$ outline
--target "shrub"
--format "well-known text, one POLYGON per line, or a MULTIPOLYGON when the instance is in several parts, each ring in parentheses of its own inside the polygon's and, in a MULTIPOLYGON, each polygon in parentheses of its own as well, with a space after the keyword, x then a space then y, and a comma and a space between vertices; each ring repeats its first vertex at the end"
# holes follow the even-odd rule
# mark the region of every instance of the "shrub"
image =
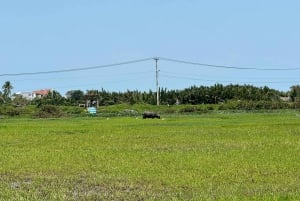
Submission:
POLYGON ((12 117, 15 116, 21 115, 19 114, 21 113, 20 109, 11 107, 7 108, 6 114, 12 117))
POLYGON ((182 113, 189 113, 198 111, 198 108, 195 106, 186 106, 182 108, 182 110, 181 108, 179 112, 182 113))
POLYGON ((11 106, 13 105, 6 105, 1 107, 0 108, 0 115, 7 115, 12 117, 14 116, 18 116, 23 112, 22 108, 11 106))
POLYGON ((60 108, 56 106, 50 105, 44 105, 42 106, 41 106, 35 115, 36 117, 41 118, 58 118, 64 116, 64 114, 60 108))
POLYGON ((85 108, 74 106, 64 106, 66 107, 62 107, 63 112, 69 115, 82 115, 86 114, 86 112, 85 108))
POLYGON ((217 110, 227 110, 228 109, 226 104, 220 104, 222 105, 218 105, 217 110))
POLYGON ((138 116, 139 113, 135 110, 129 109, 125 109, 124 111, 119 113, 119 116, 138 116))
POLYGON ((171 108, 169 108, 164 111, 166 114, 171 114, 176 113, 176 110, 171 108))
POLYGON ((214 109, 213 105, 208 105, 206 109, 209 110, 214 110, 214 109))

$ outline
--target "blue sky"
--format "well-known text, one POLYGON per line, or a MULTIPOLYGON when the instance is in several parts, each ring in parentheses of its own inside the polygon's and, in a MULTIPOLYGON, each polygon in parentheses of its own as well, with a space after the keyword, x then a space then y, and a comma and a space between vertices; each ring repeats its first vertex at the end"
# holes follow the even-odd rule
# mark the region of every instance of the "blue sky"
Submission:
MULTIPOLYGON (((262 0, 243 1, 237 0, 218 1, 190 0, 109 0, 53 0, 49 1, 31 0, 24 1, 18 0, 5 1, 0 0, 0 74, 61 70, 73 68, 81 68, 109 64, 154 57, 163 57, 201 63, 230 66, 262 68, 300 68, 300 28, 299 24, 300 14, 300 1, 262 0)), ((103 88, 110 91, 141 90, 155 90, 155 64, 154 59, 139 63, 92 70, 63 73, 20 76, 0 76, 0 83, 10 80, 14 88, 13 92, 51 88, 64 94, 67 90, 78 89, 82 90, 103 88)), ((172 89, 182 89, 193 85, 236 84, 249 84, 257 86, 267 86, 287 92, 292 85, 300 84, 300 70, 272 71, 243 70, 216 68, 205 66, 196 66, 159 60, 159 83, 161 87, 172 89)))

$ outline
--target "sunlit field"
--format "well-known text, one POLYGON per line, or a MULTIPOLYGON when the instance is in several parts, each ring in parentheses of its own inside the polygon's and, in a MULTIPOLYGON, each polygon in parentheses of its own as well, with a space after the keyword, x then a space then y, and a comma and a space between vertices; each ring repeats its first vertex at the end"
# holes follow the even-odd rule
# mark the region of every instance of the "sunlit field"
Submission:
POLYGON ((58 119, 0 119, 0 126, 1 145, 0 150, 0 200, 300 200, 300 118, 296 112, 278 112, 274 113, 240 113, 162 116, 162 119, 145 119, 133 117, 89 117, 58 119))

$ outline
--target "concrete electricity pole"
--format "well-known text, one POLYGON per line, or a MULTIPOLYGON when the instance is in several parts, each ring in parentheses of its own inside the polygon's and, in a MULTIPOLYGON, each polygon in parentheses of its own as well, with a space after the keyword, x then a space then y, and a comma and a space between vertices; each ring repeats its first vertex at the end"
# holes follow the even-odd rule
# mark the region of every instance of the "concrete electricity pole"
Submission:
POLYGON ((159 73, 158 68, 158 62, 159 58, 157 57, 154 58, 154 59, 156 63, 156 88, 157 102, 158 107, 160 104, 159 96, 160 92, 158 80, 158 71, 159 73))

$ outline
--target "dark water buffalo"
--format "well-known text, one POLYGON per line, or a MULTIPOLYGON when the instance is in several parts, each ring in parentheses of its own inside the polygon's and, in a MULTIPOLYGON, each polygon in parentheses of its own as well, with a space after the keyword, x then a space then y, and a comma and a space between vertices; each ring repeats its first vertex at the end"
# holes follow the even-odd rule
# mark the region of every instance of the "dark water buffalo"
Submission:
POLYGON ((151 119, 156 118, 160 119, 160 115, 154 112, 144 112, 143 115, 143 119, 149 118, 153 118, 151 119))

